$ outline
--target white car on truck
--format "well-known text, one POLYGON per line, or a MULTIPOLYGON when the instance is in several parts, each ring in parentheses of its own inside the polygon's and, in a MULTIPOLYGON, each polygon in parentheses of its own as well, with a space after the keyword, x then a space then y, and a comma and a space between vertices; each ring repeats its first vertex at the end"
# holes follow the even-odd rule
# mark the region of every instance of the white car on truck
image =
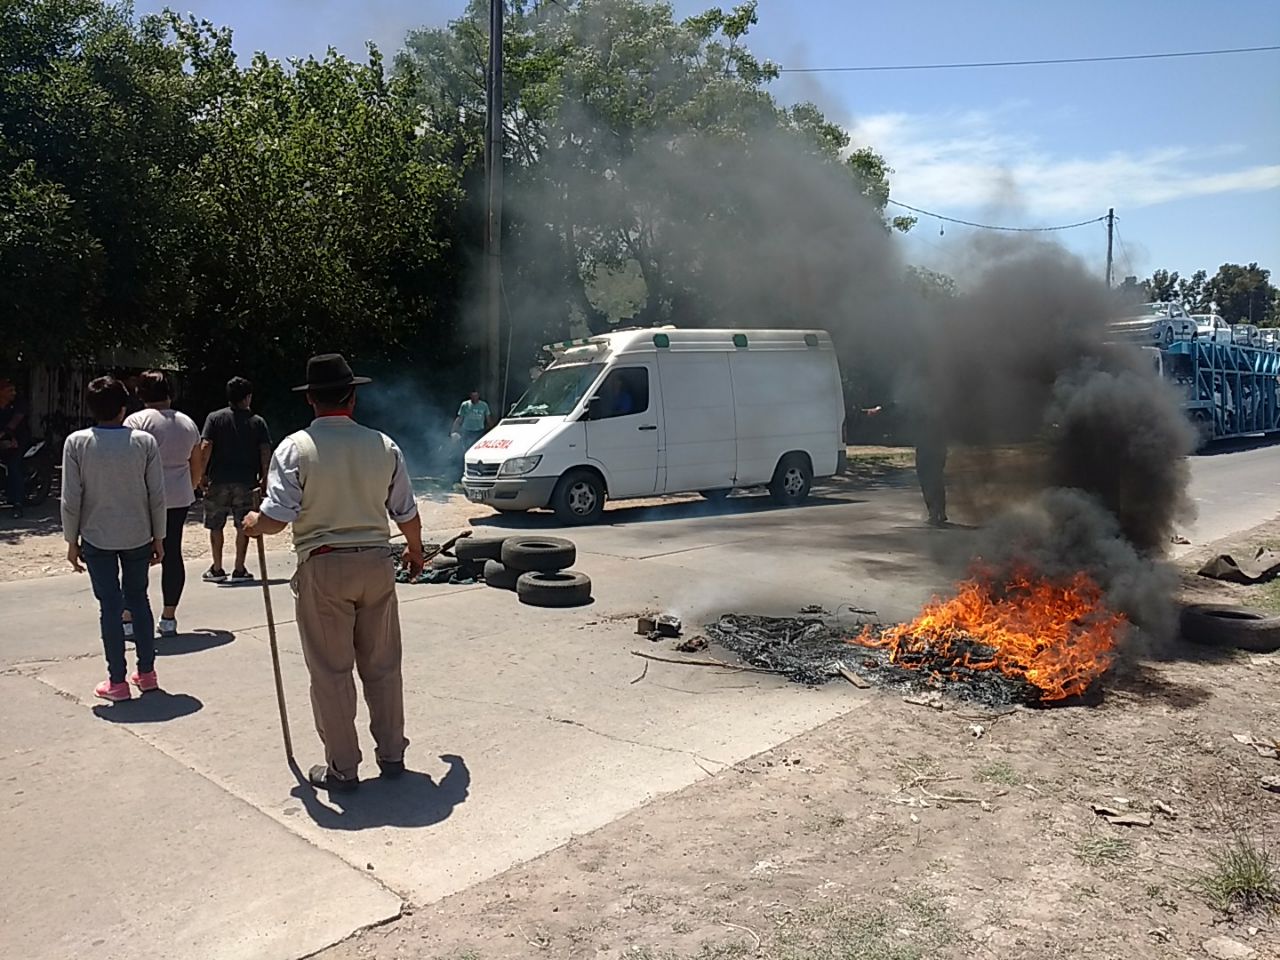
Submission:
POLYGON ((554 359, 500 423, 466 452, 463 482, 468 498, 506 512, 550 507, 568 525, 598 520, 606 501, 697 491, 712 500, 726 496, 734 488, 767 485, 774 500, 783 505, 804 501, 815 478, 837 474, 844 466, 844 402, 840 373, 830 335, 817 330, 680 329, 669 327, 621 331, 547 346, 554 359))

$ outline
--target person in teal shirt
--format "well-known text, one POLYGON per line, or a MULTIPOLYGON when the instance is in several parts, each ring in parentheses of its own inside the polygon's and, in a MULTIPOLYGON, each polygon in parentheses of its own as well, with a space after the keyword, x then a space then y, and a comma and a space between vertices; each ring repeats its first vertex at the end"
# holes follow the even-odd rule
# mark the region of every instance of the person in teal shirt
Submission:
MULTIPOLYGON (((493 424, 493 418, 488 404, 481 399, 478 390, 471 390, 468 399, 462 402, 451 429, 452 438, 459 443, 460 454, 459 461, 467 449, 482 437, 493 424)), ((463 472, 463 464, 459 462, 459 481, 463 472)))

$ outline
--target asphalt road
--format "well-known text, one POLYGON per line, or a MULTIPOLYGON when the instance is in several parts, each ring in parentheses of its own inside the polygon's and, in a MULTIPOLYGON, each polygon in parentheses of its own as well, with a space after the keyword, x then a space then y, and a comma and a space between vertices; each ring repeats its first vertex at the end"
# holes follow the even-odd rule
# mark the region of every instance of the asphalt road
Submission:
MULTIPOLYGON (((486 586, 401 586, 409 776, 395 784, 372 781, 338 804, 300 785, 282 755, 260 588, 201 584, 195 561, 179 615, 183 635, 163 643, 158 668, 163 691, 122 705, 96 705, 90 693, 103 671, 93 598, 86 579, 72 575, 0 585, 0 836, 7 837, 0 890, 6 942, 21 943, 27 960, 200 957, 210 960, 292 960, 398 913, 402 901, 428 905, 837 716, 874 706, 874 699, 843 684, 811 690, 764 676, 641 661, 632 652, 655 649, 633 631, 637 613, 675 611, 692 628, 721 612, 792 613, 806 604, 871 608, 887 619, 904 619, 953 577, 973 534, 963 529, 936 531, 922 525, 920 496, 907 474, 876 481, 830 485, 800 509, 773 509, 765 497, 735 497, 720 507, 696 501, 611 509, 598 527, 574 531, 581 569, 594 578, 594 604, 574 610, 538 610, 486 586)), ((1202 514, 1191 538, 1217 536, 1264 521, 1280 510, 1280 446, 1195 458, 1191 467, 1202 514)), ((321 756, 309 717, 307 683, 287 583, 292 557, 270 554, 285 685, 298 761, 304 768, 321 756)), ((477 534, 557 530, 549 516, 476 520, 477 534)))
POLYGON ((1189 491, 1197 510, 1197 519, 1183 526, 1183 532, 1193 545, 1206 543, 1261 523, 1280 513, 1280 442, 1262 445, 1231 445, 1191 458, 1192 479, 1189 491))

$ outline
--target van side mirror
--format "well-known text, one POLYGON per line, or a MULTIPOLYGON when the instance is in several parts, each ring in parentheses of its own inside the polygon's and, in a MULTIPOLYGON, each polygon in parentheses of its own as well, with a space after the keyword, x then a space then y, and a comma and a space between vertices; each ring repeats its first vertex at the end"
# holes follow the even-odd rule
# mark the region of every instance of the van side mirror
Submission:
POLYGON ((582 419, 586 421, 601 419, 602 405, 602 399, 598 396, 594 396, 588 399, 582 419))

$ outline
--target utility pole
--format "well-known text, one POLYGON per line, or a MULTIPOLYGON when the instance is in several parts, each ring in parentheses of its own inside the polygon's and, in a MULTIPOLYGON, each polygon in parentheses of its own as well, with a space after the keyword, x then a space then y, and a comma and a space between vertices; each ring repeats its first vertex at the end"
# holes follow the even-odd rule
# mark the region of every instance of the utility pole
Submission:
POLYGON ((502 46, 504 13, 503 0, 490 0, 490 30, 486 96, 486 213, 484 234, 486 303, 485 372, 487 396, 495 403, 501 394, 501 340, 502 272, 501 249, 503 177, 503 55, 502 46))
POLYGON ((1114 214, 1114 208, 1109 208, 1107 216, 1107 245, 1105 278, 1107 287, 1110 289, 1113 283, 1113 260, 1114 214))

